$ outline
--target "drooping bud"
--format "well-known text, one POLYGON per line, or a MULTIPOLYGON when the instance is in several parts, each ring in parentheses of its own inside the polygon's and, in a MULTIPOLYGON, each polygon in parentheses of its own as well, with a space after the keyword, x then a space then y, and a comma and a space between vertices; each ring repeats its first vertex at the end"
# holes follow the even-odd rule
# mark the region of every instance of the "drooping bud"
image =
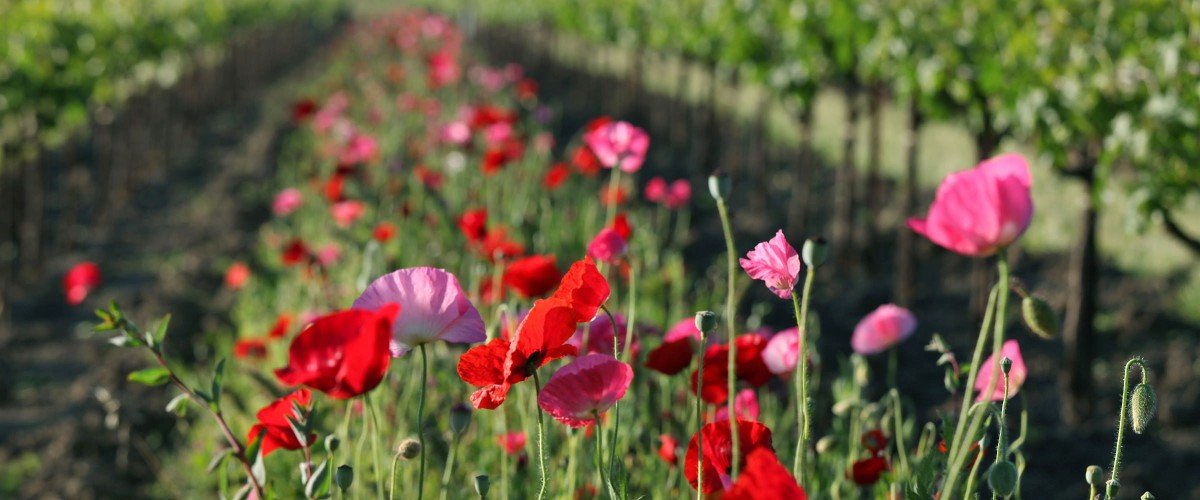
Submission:
POLYGON ((731 182, 728 175, 721 172, 715 172, 708 177, 708 188, 711 196, 718 201, 723 200, 728 196, 731 191, 731 182))
POLYGON ((344 493, 351 487, 354 477, 353 468, 348 465, 341 465, 336 470, 334 476, 334 484, 344 493))
POLYGON ((813 268, 821 266, 828 259, 828 246, 826 240, 822 237, 806 239, 802 247, 802 259, 806 266, 813 268))
POLYGON ((460 403, 453 406, 450 413, 450 428, 454 434, 461 434, 467 430, 471 422, 472 411, 470 406, 460 403))
POLYGON ((1088 485, 1097 488, 1103 485, 1104 479, 1104 473, 1102 468, 1096 465, 1092 465, 1086 468, 1085 479, 1088 485))
POLYGON ((705 333, 712 333, 717 327, 717 321, 716 314, 711 311, 701 311, 696 313, 695 320, 695 325, 698 330, 705 333))
POLYGON ((399 455, 403 458, 409 460, 416 458, 421 453, 421 445, 418 440, 411 438, 407 438, 400 443, 397 449, 399 455))
POLYGON ((490 478, 485 474, 479 474, 474 477, 474 486, 476 491, 480 498, 486 498, 490 487, 490 478))
POLYGON ((991 490, 1001 497, 1007 497, 1012 495, 1016 488, 1018 477, 1018 472, 1014 464, 1006 459, 995 463, 989 468, 988 475, 988 483, 991 490))
POLYGON ((1137 385, 1132 392, 1130 410, 1131 426, 1134 432, 1141 435, 1146 429, 1154 418, 1157 407, 1157 400, 1156 395, 1151 386, 1143 382, 1137 385))
POLYGON ((1024 322, 1029 330, 1040 337, 1047 339, 1054 339, 1059 333, 1059 322, 1056 314, 1046 301, 1033 295, 1026 295, 1022 301, 1021 308, 1024 322))
POLYGON ((1004 357, 1001 361, 1001 368, 1004 375, 1008 375, 1014 362, 1008 357, 1004 357))
POLYGON ((339 448, 340 444, 340 439, 335 435, 331 434, 325 439, 324 444, 326 451, 330 453, 335 452, 339 448))

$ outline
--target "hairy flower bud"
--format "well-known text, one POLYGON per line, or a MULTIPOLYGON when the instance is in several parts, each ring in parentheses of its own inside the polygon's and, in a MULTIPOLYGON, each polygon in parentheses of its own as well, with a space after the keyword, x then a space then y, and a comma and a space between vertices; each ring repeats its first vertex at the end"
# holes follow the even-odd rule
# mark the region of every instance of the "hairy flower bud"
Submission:
POLYGON ((994 463, 989 469, 988 474, 988 483, 991 490, 1001 497, 1008 497, 1015 491, 1018 477, 1018 472, 1014 464, 1006 460, 994 463))
POLYGON ((417 457, 420 453, 421 449, 421 445, 418 440, 411 438, 407 438, 400 443, 397 449, 398 454, 403 458, 410 460, 417 457))
POLYGON ((731 183, 728 175, 721 172, 716 172, 709 176, 707 181, 710 194, 715 200, 724 200, 731 190, 731 183))
POLYGON ((1157 407, 1157 400, 1156 395, 1151 386, 1143 382, 1137 385, 1132 392, 1130 410, 1131 426, 1134 432, 1141 435, 1146 429, 1154 418, 1157 407))
POLYGON ((1120 483, 1117 479, 1113 479, 1106 482, 1106 495, 1110 498, 1116 498, 1120 487, 1120 483))
POLYGON ((807 239, 802 246, 802 259, 806 266, 813 268, 819 267, 828 259, 828 246, 824 237, 817 237, 815 238, 807 239))
POLYGON ((701 311, 696 313, 695 320, 695 325, 698 330, 705 333, 711 333, 717 328, 717 321, 716 314, 711 311, 701 311))
POLYGON ((490 478, 485 474, 479 474, 474 477, 474 486, 476 491, 480 498, 486 498, 490 487, 490 478))
POLYGON ((353 468, 348 465, 341 465, 336 470, 334 476, 334 483, 344 493, 349 489, 353 482, 354 477, 353 468))
POLYGON ((1028 329, 1035 334, 1045 339, 1051 339, 1057 336, 1059 331, 1059 322, 1057 316, 1047 302, 1036 296, 1028 295, 1023 298, 1021 308, 1023 319, 1028 329))
POLYGON ((1102 468, 1096 465, 1092 465, 1086 468, 1085 479, 1090 486, 1098 488, 1104 483, 1104 473, 1102 468))

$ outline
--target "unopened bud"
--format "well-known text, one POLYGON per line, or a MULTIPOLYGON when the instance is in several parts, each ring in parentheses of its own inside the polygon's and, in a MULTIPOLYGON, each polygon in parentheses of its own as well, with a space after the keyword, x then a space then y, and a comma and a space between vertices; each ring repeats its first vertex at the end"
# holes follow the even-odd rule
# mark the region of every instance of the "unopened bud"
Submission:
POLYGON ((708 177, 708 188, 711 196, 716 200, 723 200, 728 196, 731 191, 731 182, 728 175, 717 171, 708 177))
POLYGON ((1007 497, 1012 495, 1016 488, 1018 477, 1018 472, 1014 464, 1006 459, 995 463, 989 468, 988 475, 988 483, 991 490, 998 495, 1002 497, 1007 497))
POLYGON ((705 333, 712 333, 717 327, 717 318, 715 313, 711 311, 701 311, 696 313, 695 320, 695 325, 698 330, 705 333))
POLYGON ((1104 483, 1104 473, 1102 468, 1096 465, 1092 465, 1086 468, 1085 479, 1090 486, 1098 488, 1104 483))
POLYGON ((453 433, 457 435, 466 431, 471 422, 472 411, 470 406, 460 403, 453 406, 450 412, 450 427, 453 433))
POLYGON ((1013 361, 1007 357, 1003 357, 1000 364, 1002 370, 1005 375, 1009 374, 1013 364, 1013 361))
POLYGON ((479 474, 474 477, 474 486, 476 491, 480 498, 486 498, 490 487, 490 478, 485 474, 479 474))
POLYGON ((1151 386, 1143 382, 1137 385, 1132 392, 1130 410, 1131 426, 1134 432, 1141 435, 1147 428, 1153 419, 1155 415, 1157 407, 1157 400, 1156 395, 1151 386))
POLYGON ((816 449, 818 454, 824 454, 830 451, 837 443, 837 438, 832 435, 827 435, 818 440, 816 444, 816 449))
POLYGON ((339 448, 340 444, 340 439, 335 435, 330 434, 325 440, 324 444, 326 451, 330 453, 335 452, 339 448))
POLYGON ((1119 491, 1120 485, 1119 480, 1113 479, 1106 482, 1106 493, 1107 497, 1111 499, 1115 499, 1119 491))
POLYGON ((1156 498, 1153 494, 1147 491, 1142 494, 1144 495, 1140 496, 1141 500, 1155 500, 1156 498))
POLYGON ((354 477, 353 468, 348 465, 341 465, 336 470, 334 476, 334 484, 344 493, 351 487, 354 477))
POLYGON ((415 458, 421 453, 421 445, 418 440, 411 438, 407 438, 400 443, 397 449, 398 454, 403 458, 410 460, 415 458))
POLYGON ((822 237, 807 239, 802 246, 802 258, 805 265, 811 268, 815 268, 820 266, 828 259, 828 246, 826 240, 822 237))
POLYGON ((1033 295, 1023 297, 1021 308, 1024 322, 1029 330, 1040 337, 1047 339, 1054 339, 1059 333, 1059 322, 1056 314, 1046 301, 1033 295))

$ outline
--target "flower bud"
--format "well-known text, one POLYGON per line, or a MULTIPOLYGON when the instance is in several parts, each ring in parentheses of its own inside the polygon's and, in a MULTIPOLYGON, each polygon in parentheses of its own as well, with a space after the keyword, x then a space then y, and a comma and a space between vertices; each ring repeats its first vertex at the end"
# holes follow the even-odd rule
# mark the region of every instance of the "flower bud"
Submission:
POLYGON ((1117 479, 1113 479, 1106 482, 1106 493, 1107 497, 1111 499, 1115 499, 1119 491, 1120 483, 1117 479))
POLYGON ((731 191, 731 182, 728 175, 721 172, 716 172, 708 177, 708 187, 710 194, 714 199, 719 201, 724 199, 731 191))
POLYGON ((339 448, 340 444, 340 439, 335 435, 330 434, 325 440, 324 444, 326 451, 330 453, 335 452, 339 448))
POLYGON ((480 498, 486 498, 490 487, 490 478, 485 474, 479 474, 474 477, 474 486, 476 491, 480 498))
POLYGON ((1131 426, 1134 432, 1138 434, 1142 434, 1151 422, 1156 412, 1157 402, 1156 394, 1150 385, 1143 382, 1137 385, 1132 392, 1130 410, 1131 426))
POLYGON ((1003 357, 1000 364, 1004 375, 1008 375, 1014 362, 1008 357, 1003 357))
POLYGON ((1028 329, 1035 334, 1045 339, 1053 339, 1059 333, 1059 322, 1055 313, 1046 301, 1033 295, 1027 295, 1022 299, 1021 309, 1024 321, 1028 329))
POLYGON ((717 328, 717 321, 716 314, 711 311, 701 311, 696 313, 695 320, 695 325, 698 330, 705 333, 711 333, 717 328))
POLYGON ((471 422, 472 411, 470 406, 460 403, 453 406, 450 413, 450 427, 453 433, 457 435, 466 431, 471 422))
POLYGON ((341 465, 336 470, 334 476, 334 484, 344 493, 351 487, 354 477, 353 469, 348 465, 341 465))
POLYGON ((1102 468, 1096 465, 1092 465, 1086 468, 1085 479, 1090 486, 1098 488, 1104 483, 1104 473, 1102 468))
POLYGON ((988 475, 988 483, 991 490, 1001 497, 1007 497, 1012 495, 1015 491, 1018 478, 1018 472, 1014 464, 1006 459, 995 463, 989 468, 988 475))
POLYGON ((818 454, 824 454, 830 451, 837 443, 837 438, 832 435, 828 435, 819 439, 816 444, 816 450, 818 454))
POLYGON ((398 453, 402 458, 410 460, 415 458, 421 453, 421 445, 418 440, 411 438, 407 438, 400 443, 397 450, 398 453))
POLYGON ((1142 494, 1144 495, 1140 496, 1141 500, 1155 500, 1156 498, 1153 494, 1147 491, 1142 494))
POLYGON ((826 240, 822 237, 806 239, 802 247, 802 258, 805 265, 811 268, 815 268, 820 266, 827 260, 828 254, 828 246, 826 240))

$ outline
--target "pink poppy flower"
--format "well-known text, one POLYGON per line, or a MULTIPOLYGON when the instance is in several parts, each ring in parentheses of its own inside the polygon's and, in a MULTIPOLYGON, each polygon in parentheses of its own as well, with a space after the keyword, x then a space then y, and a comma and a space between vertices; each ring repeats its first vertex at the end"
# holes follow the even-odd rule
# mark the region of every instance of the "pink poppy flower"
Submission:
MULTIPOLYGON (((736 412, 739 420, 746 420, 757 421, 760 411, 756 394, 753 389, 743 389, 736 395, 734 403, 736 412)), ((728 405, 722 405, 717 408, 715 416, 715 421, 720 421, 729 420, 728 409, 728 405)))
POLYGON ((587 247, 588 255, 594 259, 609 263, 613 263, 625 254, 628 249, 628 242, 615 228, 608 227, 601 230, 591 241, 587 247))
POLYGON ((797 282, 801 266, 800 258, 796 251, 787 241, 780 229, 771 240, 759 244, 743 258, 739 260, 741 266, 751 278, 764 281, 768 288, 780 298, 788 298, 797 282))
POLYGON ((484 138, 489 147, 499 147, 503 145, 513 137, 513 126, 508 122, 501 122, 490 125, 484 130, 484 138))
POLYGON ((339 157, 339 163, 342 165, 356 165, 370 162, 377 158, 379 153, 379 146, 377 140, 373 137, 369 135, 358 133, 354 133, 347 142, 339 157))
POLYGON ((644 189, 644 196, 647 201, 654 203, 660 203, 665 200, 667 192, 667 182, 661 177, 655 177, 648 181, 644 189))
POLYGON ((341 248, 335 243, 330 243, 319 249, 316 254, 316 261, 321 265, 327 267, 337 262, 341 256, 341 248))
POLYGON ((375 280, 353 303, 353 309, 375 310, 387 303, 399 303, 403 312, 393 324, 393 335, 390 347, 393 356, 401 356, 417 345, 440 340, 453 343, 473 343, 486 341, 485 327, 481 315, 467 298, 454 275, 444 270, 428 267, 418 267, 397 270, 375 280))
POLYGON ((888 349, 911 336, 916 327, 916 318, 909 310, 892 304, 884 304, 860 320, 852 334, 851 345, 855 352, 862 355, 871 355, 880 353, 888 349))
POLYGON ((281 217, 286 216, 293 212, 301 206, 303 202, 303 197, 300 191, 295 188, 286 188, 278 193, 274 199, 272 205, 272 210, 275 215, 281 217))
POLYGON ((669 209, 676 209, 685 206, 690 201, 691 195, 691 184, 685 179, 679 179, 672 182, 669 188, 666 192, 662 204, 669 209))
POLYGON ((469 125, 464 121, 454 121, 444 126, 441 130, 441 140, 449 144, 461 146, 469 142, 471 138, 471 131, 469 125))
POLYGON ((230 265, 227 269, 224 279, 226 287, 232 290, 239 290, 245 286, 251 276, 251 271, 248 265, 243 262, 239 261, 230 265))
MULTIPOLYGON (((1009 380, 1008 394, 1010 398, 1017 393, 1027 377, 1027 369, 1016 340, 1007 340, 1003 345, 1000 353, 1001 359, 1007 357, 1013 362, 1008 376, 1009 380)), ((985 394, 992 382, 992 373, 995 360, 995 353, 982 363, 976 379, 975 390, 978 391, 976 402, 988 399, 994 402, 998 402, 1004 400, 1004 377, 1002 372, 997 371, 999 379, 989 399, 985 394)))
POLYGON ((526 434, 521 431, 507 433, 497 437, 497 441, 507 454, 512 455, 516 455, 522 452, 526 445, 527 439, 526 434))
POLYGON ((590 354, 578 358, 556 371, 538 395, 538 403, 541 408, 554 418, 567 425, 576 428, 583 427, 595 420, 594 415, 605 411, 624 396, 633 378, 633 371, 631 367, 610 356, 601 354, 590 354))
POLYGON ((1030 223, 1034 208, 1030 192, 1031 178, 1027 161, 1019 154, 1009 153, 986 160, 973 169, 950 174, 940 184, 926 218, 908 218, 908 226, 934 243, 957 253, 974 257, 986 257, 1011 244, 1022 235, 1030 223))
POLYGON ((84 261, 73 266, 63 277, 62 284, 68 305, 77 305, 83 302, 91 291, 100 285, 102 277, 99 267, 94 262, 84 261))
POLYGON ((780 331, 772 336, 763 351, 763 360, 771 373, 778 375, 784 375, 791 372, 795 369, 799 355, 799 330, 795 327, 780 331))
POLYGON ((585 134, 584 141, 604 166, 608 168, 619 168, 625 172, 632 173, 638 171, 643 164, 649 144, 649 137, 643 130, 626 122, 611 122, 585 134))
POLYGON ((347 228, 350 226, 364 214, 366 206, 363 202, 356 200, 347 200, 338 202, 332 205, 330 209, 333 218, 338 227, 347 228))

